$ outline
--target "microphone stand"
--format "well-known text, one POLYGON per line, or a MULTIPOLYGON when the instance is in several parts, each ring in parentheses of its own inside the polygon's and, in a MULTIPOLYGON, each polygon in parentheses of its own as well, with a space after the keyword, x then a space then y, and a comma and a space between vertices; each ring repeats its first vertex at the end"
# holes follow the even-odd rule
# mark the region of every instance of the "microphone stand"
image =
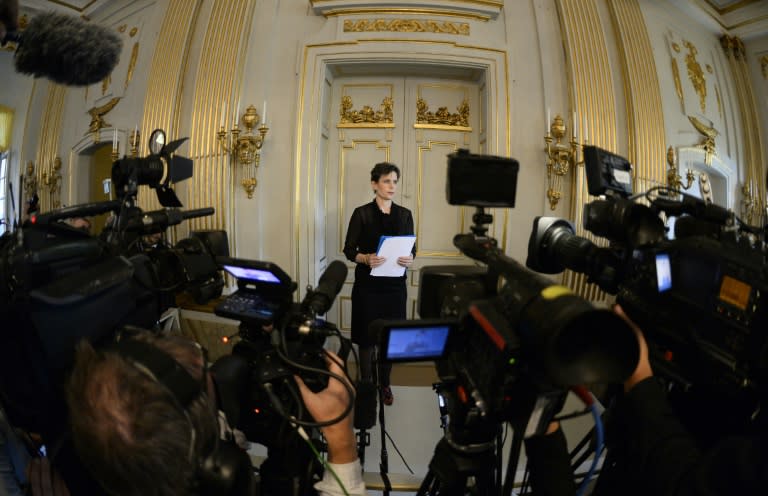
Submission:
POLYGON ((379 406, 379 419, 381 442, 380 467, 380 473, 384 486, 383 496, 389 496, 392 489, 391 483, 388 477, 388 456, 386 446, 385 416, 384 412, 385 406, 383 397, 384 395, 382 387, 381 389, 379 379, 383 374, 382 367, 378 355, 378 347, 374 354, 375 365, 374 370, 376 370, 377 375, 375 383, 380 386, 378 388, 379 406))

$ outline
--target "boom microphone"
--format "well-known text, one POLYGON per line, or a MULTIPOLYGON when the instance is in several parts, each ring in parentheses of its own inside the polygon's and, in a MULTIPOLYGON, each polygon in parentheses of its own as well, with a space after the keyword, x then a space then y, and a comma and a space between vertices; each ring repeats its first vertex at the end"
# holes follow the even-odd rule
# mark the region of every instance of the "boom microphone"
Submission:
POLYGON ((118 35, 108 28, 87 23, 75 17, 50 12, 38 15, 31 20, 24 32, 8 33, 1 42, 14 41, 18 43, 15 55, 15 67, 18 72, 36 77, 45 77, 59 84, 75 86, 85 86, 101 81, 110 74, 118 62, 122 47, 122 41, 118 35))
POLYGON ((336 260, 331 263, 320 277, 317 287, 307 295, 301 305, 309 309, 317 315, 325 314, 331 307, 336 296, 341 289, 346 279, 348 270, 344 262, 336 260))

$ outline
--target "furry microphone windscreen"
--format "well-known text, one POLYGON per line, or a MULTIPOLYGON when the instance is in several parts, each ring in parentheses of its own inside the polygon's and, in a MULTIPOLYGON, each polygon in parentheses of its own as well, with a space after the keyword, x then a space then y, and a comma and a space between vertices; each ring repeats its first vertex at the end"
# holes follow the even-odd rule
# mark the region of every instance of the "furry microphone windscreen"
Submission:
POLYGON ((15 67, 18 72, 36 77, 45 77, 57 83, 75 86, 86 86, 100 81, 110 74, 118 62, 122 47, 122 41, 116 33, 104 27, 90 24, 71 16, 54 13, 46 13, 34 17, 22 34, 15 55, 15 67))

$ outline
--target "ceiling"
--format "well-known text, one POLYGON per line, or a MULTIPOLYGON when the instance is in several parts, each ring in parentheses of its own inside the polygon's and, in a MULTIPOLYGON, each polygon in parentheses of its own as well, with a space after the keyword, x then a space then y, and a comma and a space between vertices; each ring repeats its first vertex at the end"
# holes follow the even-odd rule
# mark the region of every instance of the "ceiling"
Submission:
MULTIPOLYGON (((752 38, 768 35, 768 1, 764 0, 668 0, 686 13, 708 26, 714 31, 719 32, 725 31, 746 41, 752 38)), ((46 11, 50 10, 84 16, 90 16, 106 6, 111 0, 19 0, 23 10, 40 11, 46 11)), ((466 0, 469 4, 472 0, 466 0)))

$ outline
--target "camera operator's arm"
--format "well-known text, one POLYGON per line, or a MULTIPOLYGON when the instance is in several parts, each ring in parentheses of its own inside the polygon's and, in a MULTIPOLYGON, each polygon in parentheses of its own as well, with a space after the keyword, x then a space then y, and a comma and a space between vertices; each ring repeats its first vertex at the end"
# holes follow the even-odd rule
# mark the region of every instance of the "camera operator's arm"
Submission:
MULTIPOLYGON (((335 424, 321 428, 328 445, 328 462, 350 495, 366 495, 365 486, 362 477, 362 469, 357 455, 356 440, 353 428, 353 415, 351 410, 348 415, 335 424)), ((299 387, 304 404, 316 422, 323 422, 337 418, 347 407, 351 399, 347 389, 340 381, 333 377, 329 378, 327 387, 317 393, 312 392, 304 383, 299 376, 295 378, 299 387)), ((332 496, 345 494, 339 485, 327 469, 322 480, 314 486, 323 495, 332 496)), ((340 358, 331 352, 327 352, 331 357, 327 358, 329 371, 344 378, 344 372, 336 361, 341 362, 340 358)))
MULTIPOLYGON (((647 345, 639 328, 630 322, 638 337, 641 347, 641 356, 636 370, 624 385, 626 393, 616 413, 617 427, 625 442, 623 446, 629 470, 633 475, 633 480, 623 480, 626 487, 634 487, 646 494, 694 495, 763 494, 768 484, 768 454, 766 446, 767 437, 764 424, 761 433, 751 437, 735 437, 717 440, 710 449, 702 453, 690 433, 684 428, 668 402, 665 391, 660 382, 654 379, 648 357, 647 345)), ((626 318, 621 308, 617 306, 616 313, 626 318)))

